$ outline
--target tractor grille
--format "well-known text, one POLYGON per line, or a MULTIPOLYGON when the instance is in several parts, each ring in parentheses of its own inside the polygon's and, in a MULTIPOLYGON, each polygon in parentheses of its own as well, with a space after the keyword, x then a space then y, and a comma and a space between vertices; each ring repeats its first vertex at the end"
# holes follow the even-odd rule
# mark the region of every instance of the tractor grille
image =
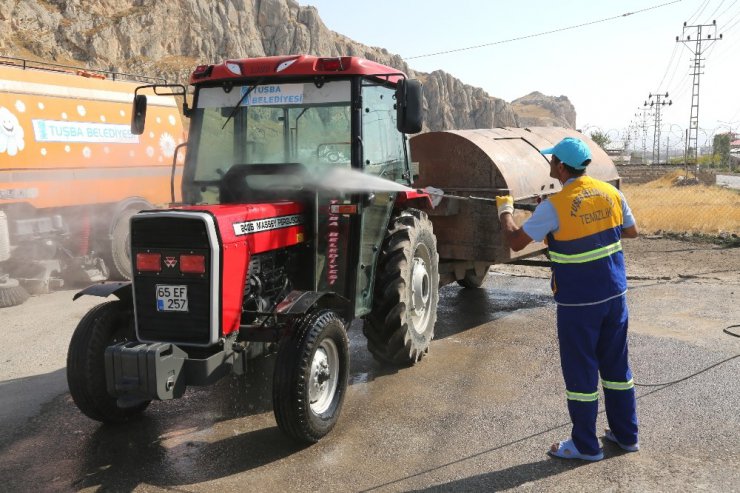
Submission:
POLYGON ((187 218, 179 217, 148 217, 144 216, 137 216, 132 219, 131 238, 132 248, 210 248, 209 240, 206 225, 199 215, 187 218))
POLYGON ((186 217, 156 216, 154 212, 151 218, 145 213, 131 219, 131 245, 134 264, 134 292, 136 303, 137 334, 140 340, 148 342, 166 342, 202 346, 209 345, 213 340, 213 319, 213 294, 212 283, 219 280, 211 278, 213 260, 207 225, 201 214, 186 217), (158 304, 157 286, 185 286, 187 290, 187 311, 166 311, 158 304), (205 274, 181 273, 179 259, 181 254, 196 254, 205 256, 205 274), (162 259, 161 272, 138 271, 136 267, 136 257, 138 253, 159 253, 162 259))

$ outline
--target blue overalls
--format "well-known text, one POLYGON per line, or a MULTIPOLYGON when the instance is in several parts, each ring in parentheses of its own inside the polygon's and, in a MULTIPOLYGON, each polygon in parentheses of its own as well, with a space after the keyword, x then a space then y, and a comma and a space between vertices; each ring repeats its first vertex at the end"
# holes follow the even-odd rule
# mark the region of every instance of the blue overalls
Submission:
POLYGON ((580 453, 592 455, 599 453, 600 448, 595 430, 598 407, 598 381, 600 373, 609 427, 619 442, 628 445, 638 443, 638 426, 634 385, 628 361, 627 331, 628 327, 628 313, 625 294, 627 289, 626 276, 621 241, 623 214, 620 193, 610 185, 584 175, 566 183, 562 191, 548 198, 558 217, 559 229, 546 235, 552 267, 552 286, 557 308, 557 326, 562 370, 565 382, 568 407, 573 425, 572 440, 580 453))

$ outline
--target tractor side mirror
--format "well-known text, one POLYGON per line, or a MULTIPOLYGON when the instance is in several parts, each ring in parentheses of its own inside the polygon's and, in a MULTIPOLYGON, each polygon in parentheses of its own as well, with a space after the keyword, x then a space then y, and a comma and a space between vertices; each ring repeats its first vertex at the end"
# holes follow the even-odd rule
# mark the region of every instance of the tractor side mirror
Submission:
POLYGON ((146 115, 147 105, 147 96, 142 94, 138 94, 134 96, 131 124, 131 133, 135 135, 140 135, 144 133, 146 115))
POLYGON ((407 134, 414 134, 421 131, 423 122, 423 98, 422 85, 420 81, 415 79, 402 79, 398 81, 396 92, 397 128, 400 132, 407 134))

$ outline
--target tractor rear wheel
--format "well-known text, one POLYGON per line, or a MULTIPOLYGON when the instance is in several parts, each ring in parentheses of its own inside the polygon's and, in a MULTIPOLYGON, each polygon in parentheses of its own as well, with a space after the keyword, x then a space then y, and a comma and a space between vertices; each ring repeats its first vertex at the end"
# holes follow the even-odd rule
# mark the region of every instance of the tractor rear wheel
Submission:
POLYGON ((134 209, 126 209, 121 213, 117 219, 113 230, 109 247, 109 253, 106 257, 106 264, 110 270, 110 280, 128 280, 132 279, 133 271, 130 248, 130 218, 138 212, 134 209))
POLYGON ((403 366, 415 365, 427 352, 434 333, 439 286, 438 256, 432 224, 424 212, 414 209, 410 209, 403 212, 392 220, 382 246, 376 273, 372 312, 366 317, 363 329, 368 341, 368 348, 375 358, 382 363, 403 366))
POLYGON ((95 306, 82 318, 72 336, 67 357, 67 379, 70 392, 77 407, 86 415, 92 419, 107 423, 119 423, 128 421, 140 414, 150 404, 149 400, 136 402, 126 407, 120 407, 116 398, 109 395, 107 391, 104 358, 106 348, 111 345, 135 339, 133 327, 131 310, 126 309, 122 301, 112 301, 95 306))
POLYGON ((481 287, 485 280, 488 273, 488 268, 486 268, 484 272, 480 274, 476 274, 475 269, 468 269, 465 274, 464 278, 457 280, 458 285, 464 288, 469 289, 476 289, 481 287))
POLYGON ((296 323, 293 334, 281 341, 275 365, 273 381, 273 408, 278 427, 297 442, 314 443, 330 432, 338 419, 347 389, 349 370, 349 353, 348 340, 342 319, 332 310, 320 310, 308 315, 296 323))

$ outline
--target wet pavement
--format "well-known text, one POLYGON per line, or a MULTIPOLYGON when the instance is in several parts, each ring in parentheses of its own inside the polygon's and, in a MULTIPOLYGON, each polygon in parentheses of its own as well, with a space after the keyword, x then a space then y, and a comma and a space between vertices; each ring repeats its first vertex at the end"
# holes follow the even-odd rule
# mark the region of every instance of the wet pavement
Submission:
MULTIPOLYGON (((271 411, 271 359, 253 368, 247 378, 228 377, 211 388, 190 388, 182 400, 152 403, 141 420, 122 426, 103 426, 79 413, 67 392, 64 362, 68 341, 79 317, 95 300, 73 306, 69 291, 30 299, 27 304, 0 312, 5 327, 22 333, 0 350, 0 474, 2 491, 465 491, 517 489, 523 491, 628 490, 675 491, 739 491, 740 479, 740 339, 722 333, 723 328, 740 322, 740 275, 736 282, 639 280, 631 282, 631 358, 637 383, 642 451, 628 455, 607 443, 604 462, 587 464, 551 459, 545 453, 550 443, 568 437, 569 425, 554 328, 554 309, 546 279, 491 273, 481 290, 463 290, 454 285, 442 288, 436 333, 429 355, 415 368, 385 370, 369 356, 360 327, 351 328, 351 382, 338 425, 327 438, 310 447, 297 447, 278 430, 271 411)), ((599 416, 598 430, 605 427, 604 415, 599 416)))

